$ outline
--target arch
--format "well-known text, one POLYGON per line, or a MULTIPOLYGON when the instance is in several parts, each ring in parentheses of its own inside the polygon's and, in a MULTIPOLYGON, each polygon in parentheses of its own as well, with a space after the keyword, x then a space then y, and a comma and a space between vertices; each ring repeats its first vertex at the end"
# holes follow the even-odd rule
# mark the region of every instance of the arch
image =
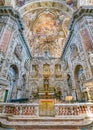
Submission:
POLYGON ((72 90, 72 80, 70 74, 67 74, 67 81, 69 89, 72 90))
POLYGON ((9 67, 12 68, 13 68, 17 74, 18 76, 19 72, 17 65, 13 64, 9 67))
POLYGON ((80 64, 75 67, 75 71, 74 74, 75 72, 75 77, 78 78, 77 76, 79 75, 77 75, 78 71, 83 69, 82 64, 81 66, 80 64))
POLYGON ((8 88, 8 100, 15 99, 17 98, 17 86, 18 82, 19 72, 18 67, 14 64, 12 64, 9 68, 7 78, 9 83, 8 86, 9 90, 8 88))
POLYGON ((62 76, 62 69, 61 64, 57 63, 56 65, 55 63, 55 77, 57 78, 61 78, 62 76))
POLYGON ((62 84, 59 82, 57 82, 54 88, 55 98, 60 99, 61 99, 62 91, 61 93, 61 88, 62 84))
POLYGON ((76 85, 76 89, 77 99, 83 101, 83 100, 87 101, 88 99, 88 97, 87 92, 83 91, 84 85, 83 84, 85 80, 85 76, 83 66, 81 65, 77 65, 74 72, 75 79, 76 85))
POLYGON ((32 10, 42 8, 55 8, 59 10, 65 10, 63 11, 71 17, 72 13, 73 15, 74 9, 72 8, 63 1, 57 0, 55 0, 55 2, 51 0, 47 0, 46 2, 46 0, 42 1, 38 0, 34 0, 34 1, 31 2, 31 1, 27 3, 23 6, 18 9, 22 16, 22 18, 25 14, 32 10), (28 10, 29 8, 29 11, 28 10))

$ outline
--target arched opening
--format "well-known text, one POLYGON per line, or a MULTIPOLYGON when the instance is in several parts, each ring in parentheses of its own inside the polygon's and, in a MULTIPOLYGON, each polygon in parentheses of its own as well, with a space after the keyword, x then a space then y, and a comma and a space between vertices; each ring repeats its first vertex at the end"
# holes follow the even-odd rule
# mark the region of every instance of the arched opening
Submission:
POLYGON ((26 74, 23 74, 21 80, 19 79, 17 86, 18 87, 17 92, 17 98, 18 100, 22 100, 23 98, 24 96, 25 98, 25 92, 24 94, 26 87, 26 74))
MULTIPOLYGON (((62 96, 61 86, 62 86, 61 82, 57 82, 55 85, 54 89, 54 93, 55 99, 60 100, 61 100, 61 99, 63 95, 62 96)), ((62 100, 63 100, 63 99, 62 98, 62 100)))
POLYGON ((39 95, 39 91, 38 86, 36 82, 33 82, 32 84, 32 88, 30 88, 30 100, 34 99, 38 99, 39 95))
POLYGON ((9 88, 8 91, 8 100, 7 98, 8 101, 12 99, 16 99, 17 97, 17 85, 19 73, 18 74, 18 69, 16 65, 11 65, 9 69, 7 78, 9 83, 8 88, 9 88))
POLYGON ((38 65, 37 64, 33 64, 32 67, 32 78, 37 78, 38 76, 38 65))
POLYGON ((69 95, 72 95, 72 91, 71 93, 72 89, 72 82, 71 77, 68 73, 67 76, 67 80, 69 91, 69 95))
POLYGON ((75 74, 76 88, 76 92, 77 100, 82 101, 87 101, 88 99, 87 91, 85 91, 84 86, 85 76, 83 67, 80 65, 78 65, 77 67, 76 65, 75 74))
POLYGON ((62 76, 61 68, 61 64, 55 64, 55 78, 61 78, 62 76))

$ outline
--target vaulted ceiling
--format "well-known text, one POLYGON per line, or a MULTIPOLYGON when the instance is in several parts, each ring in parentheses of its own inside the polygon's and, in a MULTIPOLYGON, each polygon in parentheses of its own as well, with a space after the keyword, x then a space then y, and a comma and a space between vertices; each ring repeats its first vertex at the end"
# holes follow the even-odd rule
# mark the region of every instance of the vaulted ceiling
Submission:
POLYGON ((48 56, 58 58, 61 56, 62 50, 64 46, 68 32, 68 29, 69 21, 72 15, 74 10, 63 1, 57 0, 57 1, 55 0, 55 2, 51 0, 40 0, 42 1, 37 0, 37 1, 30 2, 21 7, 19 10, 22 15, 23 20, 25 27, 25 33, 28 40, 29 45, 31 50, 31 53, 33 57, 44 56, 47 52, 48 56))

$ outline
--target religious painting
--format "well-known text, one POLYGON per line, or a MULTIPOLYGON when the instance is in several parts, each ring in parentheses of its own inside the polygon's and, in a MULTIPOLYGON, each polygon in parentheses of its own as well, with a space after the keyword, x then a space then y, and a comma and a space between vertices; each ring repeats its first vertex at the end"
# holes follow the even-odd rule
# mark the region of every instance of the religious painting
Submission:
POLYGON ((58 26, 59 27, 56 21, 55 15, 51 14, 50 12, 46 11, 46 12, 40 15, 36 21, 34 25, 33 30, 36 35, 40 36, 40 40, 41 38, 44 42, 45 41, 49 42, 55 39, 54 38, 53 36, 56 36, 58 32, 58 28, 59 30, 58 26))

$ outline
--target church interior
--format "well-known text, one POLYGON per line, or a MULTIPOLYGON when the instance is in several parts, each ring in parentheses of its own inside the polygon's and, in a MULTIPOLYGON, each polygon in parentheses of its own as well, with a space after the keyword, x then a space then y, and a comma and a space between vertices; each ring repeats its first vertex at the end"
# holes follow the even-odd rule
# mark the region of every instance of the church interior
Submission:
POLYGON ((56 130, 93 130, 93 29, 93 0, 0 0, 0 130, 56 130))

